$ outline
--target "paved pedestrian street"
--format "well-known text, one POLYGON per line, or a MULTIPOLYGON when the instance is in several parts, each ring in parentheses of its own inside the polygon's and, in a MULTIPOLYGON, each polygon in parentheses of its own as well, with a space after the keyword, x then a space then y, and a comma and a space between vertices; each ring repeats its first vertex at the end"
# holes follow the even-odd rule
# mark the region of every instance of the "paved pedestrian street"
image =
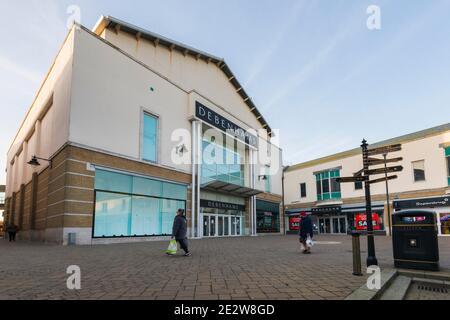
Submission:
MULTIPOLYGON (((197 299, 343 299, 366 282, 366 277, 352 277, 351 237, 347 236, 318 236, 311 255, 300 254, 297 236, 262 236, 255 237, 191 240, 190 244, 193 255, 189 257, 180 256, 170 257, 164 254, 169 242, 148 242, 142 243, 67 247, 25 242, 10 243, 0 239, 0 299, 197 299), (69 276, 65 271, 69 265, 78 265, 81 270, 81 290, 67 290, 66 281, 69 276)), ((391 240, 387 237, 376 237, 377 254, 381 267, 392 267, 391 240)), ((450 238, 440 238, 441 266, 450 269, 450 238)), ((365 239, 361 238, 363 262, 366 256, 365 239)))

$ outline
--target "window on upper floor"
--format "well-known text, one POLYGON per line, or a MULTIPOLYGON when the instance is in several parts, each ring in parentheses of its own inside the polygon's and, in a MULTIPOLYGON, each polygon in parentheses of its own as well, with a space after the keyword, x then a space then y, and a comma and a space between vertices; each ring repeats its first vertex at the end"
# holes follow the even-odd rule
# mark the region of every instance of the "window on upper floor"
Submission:
POLYGON ((318 201, 334 199, 341 199, 341 191, 340 184, 336 180, 340 175, 340 169, 333 169, 314 174, 316 175, 317 198, 318 201))
POLYGON ((448 184, 450 187, 450 147, 446 147, 448 148, 445 148, 445 153, 447 165, 447 174, 448 184))
POLYGON ((265 192, 270 193, 271 191, 271 190, 270 183, 271 185, 270 178, 270 168, 271 167, 267 166, 265 168, 265 192))
POLYGON ((301 183, 300 186, 300 194, 301 198, 305 198, 307 196, 306 189, 306 183, 301 183))
POLYGON ((157 138, 158 134, 158 118, 148 113, 144 112, 143 126, 142 159, 146 161, 157 162, 157 152, 158 148, 157 144, 158 140, 157 138))
POLYGON ((420 160, 422 161, 418 161, 412 162, 413 172, 414 178, 414 182, 426 181, 425 180, 425 167, 424 160, 420 160))
POLYGON ((363 183, 360 181, 356 181, 354 185, 355 186, 355 190, 362 190, 363 188, 363 183))
MULTIPOLYGON (((201 165, 201 183, 204 184, 215 181, 220 181, 237 185, 246 186, 245 173, 246 168, 245 163, 245 158, 246 154, 245 147, 239 144, 239 141, 234 145, 227 145, 224 135, 223 141, 214 137, 205 137, 204 135, 202 143, 202 149, 203 161, 201 165)), ((211 130, 206 128, 205 128, 205 130, 211 130)))

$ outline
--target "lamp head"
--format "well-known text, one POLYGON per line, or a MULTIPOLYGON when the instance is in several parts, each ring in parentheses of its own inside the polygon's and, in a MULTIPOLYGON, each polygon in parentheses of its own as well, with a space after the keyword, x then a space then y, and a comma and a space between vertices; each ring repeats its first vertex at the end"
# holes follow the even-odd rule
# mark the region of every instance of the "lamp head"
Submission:
POLYGON ((36 166, 40 166, 40 164, 37 158, 35 157, 37 156, 33 156, 31 160, 28 163, 28 164, 36 167, 36 166))

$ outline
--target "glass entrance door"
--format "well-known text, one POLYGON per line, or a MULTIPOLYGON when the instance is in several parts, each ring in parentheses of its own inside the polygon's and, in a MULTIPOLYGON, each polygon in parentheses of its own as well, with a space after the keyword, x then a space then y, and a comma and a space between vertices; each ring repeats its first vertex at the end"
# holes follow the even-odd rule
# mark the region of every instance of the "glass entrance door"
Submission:
POLYGON ((340 232, 339 233, 343 234, 347 234, 347 226, 346 219, 347 221, 346 217, 340 217, 339 220, 340 230, 339 230, 340 232))
POLYGON ((339 233, 339 219, 337 218, 332 218, 333 224, 333 230, 332 232, 336 234, 339 233))
POLYGON ((217 224, 218 231, 218 235, 219 237, 224 235, 224 217, 222 216, 218 216, 218 226, 217 224))
POLYGON ((209 216, 203 216, 203 236, 205 237, 209 236, 209 216))
POLYGON ((212 237, 216 236, 216 216, 209 216, 209 224, 210 232, 209 236, 212 237))
POLYGON ((229 229, 230 218, 227 216, 226 215, 223 219, 224 226, 223 227, 224 234, 222 235, 226 236, 229 236, 229 231, 230 227, 229 229))
POLYGON ((236 222, 236 218, 237 217, 233 216, 231 218, 231 234, 232 236, 236 235, 236 230, 235 226, 236 222))
POLYGON ((203 214, 203 237, 212 237, 235 236, 239 236, 243 234, 243 226, 244 220, 242 216, 227 215, 213 214, 203 214))
POLYGON ((206 237, 212 237, 216 236, 216 216, 210 215, 205 215, 203 218, 203 236, 206 237))
POLYGON ((333 228, 332 233, 337 234, 346 234, 347 232, 347 224, 346 217, 338 216, 340 217, 335 217, 331 218, 333 222, 333 228))
POLYGON ((319 221, 319 233, 324 234, 330 234, 331 232, 331 225, 330 218, 320 218, 319 221))
POLYGON ((346 217, 340 216, 336 216, 338 217, 331 217, 319 218, 318 223, 319 221, 319 233, 322 234, 346 234, 347 232, 347 221, 346 217))
POLYGON ((235 226, 236 230, 236 234, 238 237, 241 233, 241 219, 240 217, 236 217, 236 221, 235 226))

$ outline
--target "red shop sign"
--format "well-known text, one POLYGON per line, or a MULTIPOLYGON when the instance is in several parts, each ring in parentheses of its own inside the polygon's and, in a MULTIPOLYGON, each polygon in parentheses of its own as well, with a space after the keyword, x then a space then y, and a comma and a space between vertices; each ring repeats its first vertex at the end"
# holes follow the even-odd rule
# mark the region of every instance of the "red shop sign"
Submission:
POLYGON ((289 217, 289 230, 293 231, 295 230, 299 230, 300 228, 300 224, 301 218, 299 217, 289 217))
MULTIPOLYGON (((356 214, 355 217, 355 222, 356 230, 367 230, 367 219, 366 214, 356 214)), ((378 213, 372 213, 373 230, 381 230, 381 226, 378 213)))

